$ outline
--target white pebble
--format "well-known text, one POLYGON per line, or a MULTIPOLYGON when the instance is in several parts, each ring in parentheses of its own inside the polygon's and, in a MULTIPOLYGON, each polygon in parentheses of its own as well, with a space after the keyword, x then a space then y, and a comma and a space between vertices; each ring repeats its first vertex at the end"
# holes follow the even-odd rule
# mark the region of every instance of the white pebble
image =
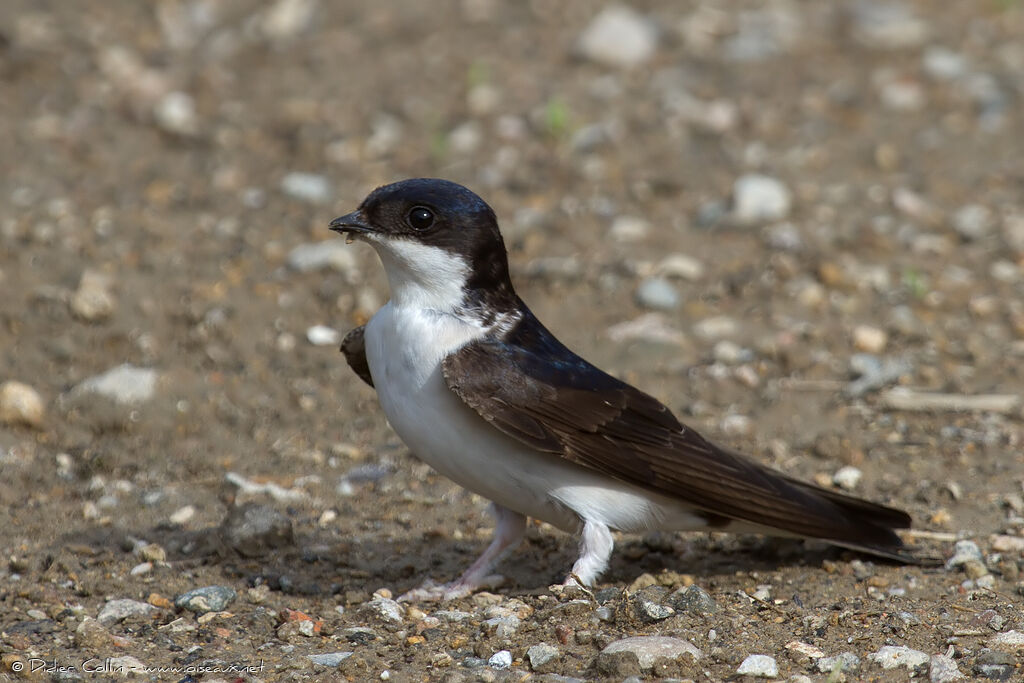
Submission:
POLYGON ((116 302, 110 291, 112 282, 110 277, 98 271, 87 269, 82 274, 78 288, 69 299, 69 306, 73 314, 79 318, 88 322, 95 322, 109 318, 113 313, 116 307, 116 302))
POLYGON ((855 467, 851 466, 844 466, 834 473, 832 480, 834 484, 846 490, 852 490, 857 487, 863 476, 862 471, 855 467))
POLYGON ((739 331, 739 324, 733 319, 726 316, 714 316, 697 322, 693 327, 693 331, 697 336, 710 341, 734 336, 739 331))
POLYGON ((778 675, 778 665, 776 661, 772 656, 756 654, 747 657, 742 663, 737 670, 737 674, 766 678, 776 678, 778 675))
POLYGON ((637 242, 646 238, 650 231, 650 223, 641 218, 632 216, 617 216, 613 221, 609 231, 610 236, 615 240, 622 243, 637 242))
POLYGON ((284 176, 281 182, 281 188, 284 193, 294 198, 317 204, 322 204, 329 201, 332 194, 330 182, 325 176, 317 174, 298 172, 290 172, 284 176))
POLYGON ((155 393, 159 374, 151 368, 141 368, 128 364, 124 364, 111 369, 104 373, 87 379, 80 383, 72 392, 77 393, 92 393, 101 395, 123 404, 141 403, 152 398, 155 393))
POLYGON ((617 5, 605 8, 593 19, 580 36, 577 45, 579 51, 585 58, 598 63, 615 67, 632 67, 646 62, 653 56, 657 43, 657 33, 655 27, 645 18, 629 7, 617 5))
POLYGON ((677 278, 688 281, 695 281, 699 280, 704 276, 705 270, 704 265, 698 260, 690 256, 679 253, 675 253, 668 256, 659 263, 656 268, 656 272, 664 277, 677 278))
POLYGON ((187 505, 180 508, 170 515, 169 520, 174 524, 179 525, 183 525, 193 518, 197 509, 191 505, 187 505))
POLYGON ((785 218, 790 212, 792 201, 791 194, 787 187, 778 179, 758 174, 746 174, 736 180, 733 187, 733 219, 742 224, 751 224, 763 222, 777 221, 785 218))
POLYGON ((199 127, 194 100, 189 94, 179 91, 172 91, 163 96, 154 107, 154 117, 157 124, 161 129, 174 134, 184 136, 191 136, 197 134, 199 127))
POLYGON ((930 662, 930 656, 926 653, 903 646, 884 646, 874 653, 868 654, 866 658, 887 670, 902 667, 913 670, 930 662))
POLYGON ((339 332, 330 327, 322 325, 316 325, 307 329, 306 334, 307 340, 312 344, 316 346, 331 346, 338 345, 341 340, 341 336, 339 332))
POLYGON ((42 426, 45 410, 42 398, 31 386, 20 382, 11 380, 0 385, 0 423, 9 424, 20 424, 38 428, 42 426))
POLYGON ((660 310, 675 310, 680 304, 680 295, 672 284, 663 278, 653 277, 645 279, 641 282, 636 292, 637 303, 646 308, 660 310))
POLYGON ((510 667, 512 663, 512 656, 509 650, 502 650, 497 652, 488 659, 488 665, 496 669, 506 669, 510 667))
POLYGON ((853 330, 852 335, 853 345, 857 350, 869 353, 880 353, 886 348, 888 341, 888 336, 886 332, 879 328, 867 325, 858 325, 853 330))

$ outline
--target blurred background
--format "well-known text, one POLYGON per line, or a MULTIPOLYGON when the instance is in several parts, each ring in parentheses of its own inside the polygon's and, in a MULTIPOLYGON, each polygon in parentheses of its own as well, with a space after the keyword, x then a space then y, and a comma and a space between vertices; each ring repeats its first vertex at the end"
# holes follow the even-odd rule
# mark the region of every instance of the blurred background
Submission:
MULTIPOLYGON (((889 0, 607 3, 474 0, 431 2, 189 0, 48 2, 5 0, 0 9, 0 537, 17 562, 4 571, 44 582, 40 559, 74 537, 99 551, 90 595, 121 594, 116 577, 171 594, 198 578, 125 578, 139 559, 127 537, 161 541, 172 558, 191 558, 204 531, 219 528, 228 504, 267 495, 282 524, 325 548, 362 538, 305 578, 311 585, 342 572, 346 586, 410 588, 428 571, 455 574, 465 558, 426 561, 422 537, 478 539, 483 505, 417 463, 388 429, 371 391, 352 374, 335 348, 346 331, 365 320, 389 297, 381 269, 367 245, 346 246, 325 227, 379 184, 414 176, 438 176, 466 184, 496 208, 520 293, 561 339, 599 365, 653 393, 694 426, 794 474, 910 509, 922 526, 947 534, 1017 534, 1024 511, 1021 414, 1024 356, 1024 6, 1014 1, 889 0)), ((522 586, 543 585, 572 552, 566 540, 532 540, 544 580, 525 564, 515 576, 522 586)), ((262 566, 232 560, 230 575, 242 583, 262 566)), ((627 562, 612 570, 612 581, 637 573, 627 562)), ((194 570, 225 582, 221 564, 194 570)))

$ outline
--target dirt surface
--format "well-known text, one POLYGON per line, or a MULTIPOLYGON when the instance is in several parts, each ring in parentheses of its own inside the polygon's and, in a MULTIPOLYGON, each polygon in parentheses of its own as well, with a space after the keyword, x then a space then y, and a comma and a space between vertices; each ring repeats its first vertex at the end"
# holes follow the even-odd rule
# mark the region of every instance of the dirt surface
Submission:
POLYGON ((954 674, 1019 681, 1024 658, 1022 599, 1024 316, 1024 9, 1019 2, 642 2, 634 15, 607 14, 618 40, 580 43, 602 8, 593 3, 225 1, 5 1, 0 12, 0 377, 0 398, 0 676, 52 679, 245 680, 532 680, 655 678, 730 680, 771 656, 781 678, 955 681, 954 674), (909 510, 923 533, 905 537, 921 553, 958 559, 947 567, 898 566, 794 541, 698 534, 623 536, 594 596, 555 591, 574 558, 574 540, 540 524, 503 566, 504 586, 448 605, 397 606, 389 600, 426 579, 453 579, 485 547, 490 531, 485 502, 429 471, 392 434, 374 398, 338 354, 336 336, 365 321, 388 296, 381 267, 366 245, 343 246, 325 227, 378 184, 412 176, 441 176, 466 184, 490 202, 501 220, 519 293, 564 342, 595 363, 654 394, 694 427, 791 474, 909 510), (654 634, 690 641, 701 656, 645 658, 601 652, 620 638, 654 634), (234 601, 175 608, 176 596, 209 585, 234 601), (956 411, 928 405, 920 393, 891 393, 894 386, 953 395, 956 411))

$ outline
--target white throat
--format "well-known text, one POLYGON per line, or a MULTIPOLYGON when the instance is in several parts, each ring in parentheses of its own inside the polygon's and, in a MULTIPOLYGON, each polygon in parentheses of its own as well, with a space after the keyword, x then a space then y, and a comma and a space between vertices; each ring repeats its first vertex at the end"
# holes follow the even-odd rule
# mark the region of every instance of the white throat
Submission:
POLYGON ((391 291, 391 301, 394 307, 423 309, 452 314, 460 308, 464 300, 464 288, 471 270, 465 260, 447 250, 403 239, 387 239, 371 242, 378 254, 386 273, 391 291))

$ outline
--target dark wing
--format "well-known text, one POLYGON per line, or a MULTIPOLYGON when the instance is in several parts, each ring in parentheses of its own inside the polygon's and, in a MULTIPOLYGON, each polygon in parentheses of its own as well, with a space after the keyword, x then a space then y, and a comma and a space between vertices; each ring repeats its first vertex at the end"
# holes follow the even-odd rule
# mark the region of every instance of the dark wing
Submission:
POLYGON ((902 544, 892 529, 909 527, 911 519, 903 512, 793 480, 739 455, 716 446, 691 429, 680 424, 668 409, 652 397, 604 373, 566 349, 528 312, 521 323, 501 339, 487 338, 469 344, 445 359, 442 372, 449 387, 469 406, 498 429, 539 451, 550 453, 623 481, 680 499, 711 514, 771 527, 798 535, 829 540, 893 556, 902 544))
POLYGON ((366 357, 364 336, 365 326, 360 326, 350 331, 343 340, 340 349, 344 355, 349 365, 360 378, 372 388, 374 385, 366 357))

